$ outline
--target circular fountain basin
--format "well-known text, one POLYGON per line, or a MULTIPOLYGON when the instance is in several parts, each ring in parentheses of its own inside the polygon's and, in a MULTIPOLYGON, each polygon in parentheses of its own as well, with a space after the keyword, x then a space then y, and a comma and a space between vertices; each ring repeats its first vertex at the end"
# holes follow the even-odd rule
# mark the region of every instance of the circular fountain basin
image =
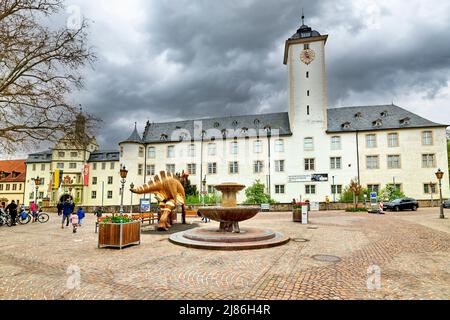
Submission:
POLYGON ((251 219, 255 216, 260 212, 260 207, 253 206, 255 207, 241 207, 243 208, 237 207, 233 208, 217 207, 202 207, 198 209, 198 213, 205 217, 218 222, 239 222, 251 219))

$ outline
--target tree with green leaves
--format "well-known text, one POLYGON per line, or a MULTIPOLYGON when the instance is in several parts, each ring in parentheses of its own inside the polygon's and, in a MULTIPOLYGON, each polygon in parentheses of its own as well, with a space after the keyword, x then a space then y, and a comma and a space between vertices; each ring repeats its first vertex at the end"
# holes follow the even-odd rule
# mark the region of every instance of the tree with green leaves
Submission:
POLYGON ((273 204, 276 202, 266 193, 265 192, 265 185, 258 180, 256 180, 253 184, 252 186, 248 187, 245 191, 246 199, 244 203, 245 204, 273 204))
POLYGON ((392 201, 396 199, 403 198, 405 198, 405 194, 398 188, 393 185, 388 185, 384 188, 386 189, 381 190, 380 195, 380 199, 383 201, 392 201))

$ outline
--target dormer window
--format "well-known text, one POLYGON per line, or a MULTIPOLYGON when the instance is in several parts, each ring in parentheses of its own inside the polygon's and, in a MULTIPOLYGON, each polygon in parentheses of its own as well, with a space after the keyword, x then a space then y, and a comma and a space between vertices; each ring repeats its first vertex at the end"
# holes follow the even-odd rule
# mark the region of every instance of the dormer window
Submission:
POLYGON ((362 113, 361 112, 357 112, 354 117, 358 119, 361 118, 362 118, 362 113))
POLYGON ((341 125, 342 129, 346 130, 349 129, 350 129, 350 122, 346 122, 341 125))
POLYGON ((382 124, 382 120, 380 119, 378 119, 374 121, 372 123, 373 128, 374 127, 380 127, 382 124))
POLYGON ((161 134, 160 140, 163 141, 167 141, 168 137, 166 134, 161 134))
POLYGON ((388 111, 384 111, 380 113, 381 117, 387 117, 388 115, 388 111))
POLYGON ((242 134, 245 135, 248 133, 248 128, 247 127, 243 127, 241 130, 242 134))
POLYGON ((410 118, 408 117, 406 118, 404 118, 399 121, 400 125, 409 125, 410 123, 410 118))
POLYGON ((259 119, 255 119, 254 121, 254 125, 257 126, 259 126, 260 122, 260 120, 259 119))
POLYGON ((232 123, 233 128, 234 127, 237 127, 238 123, 238 121, 234 120, 232 123))
POLYGON ((215 122, 214 124, 214 128, 219 128, 220 127, 220 123, 219 122, 215 122))

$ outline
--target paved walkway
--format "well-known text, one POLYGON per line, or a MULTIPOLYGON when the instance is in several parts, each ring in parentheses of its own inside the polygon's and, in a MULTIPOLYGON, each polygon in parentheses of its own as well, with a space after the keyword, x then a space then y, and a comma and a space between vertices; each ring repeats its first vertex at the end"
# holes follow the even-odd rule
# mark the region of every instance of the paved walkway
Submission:
MULTIPOLYGON (((450 219, 439 220, 437 209, 422 209, 417 212, 390 213, 385 215, 370 215, 365 213, 321 212, 311 214, 311 223, 307 227, 293 222, 289 213, 261 213, 255 218, 240 225, 275 229, 294 239, 282 247, 252 251, 222 252, 189 249, 171 244, 168 240, 169 233, 155 232, 151 226, 144 228, 141 246, 130 247, 121 251, 113 249, 98 249, 93 216, 89 216, 77 234, 73 234, 70 229, 60 229, 59 218, 52 216, 48 224, 36 224, 12 228, 0 227, 0 299, 450 299, 450 219), (329 255, 339 258, 337 262, 319 261, 313 258, 318 255, 329 255)), ((173 232, 193 227, 211 227, 217 223, 202 224, 199 219, 190 219, 188 226, 176 225, 173 232)))

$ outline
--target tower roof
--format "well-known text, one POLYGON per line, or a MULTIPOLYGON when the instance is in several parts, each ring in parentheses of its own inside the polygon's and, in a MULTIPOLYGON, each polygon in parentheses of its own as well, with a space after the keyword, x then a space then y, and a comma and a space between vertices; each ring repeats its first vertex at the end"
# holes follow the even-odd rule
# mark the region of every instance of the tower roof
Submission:
POLYGON ((139 143, 139 144, 143 143, 143 141, 139 134, 137 130, 137 123, 135 123, 135 127, 132 133, 129 137, 129 138, 119 143, 139 143))
POLYGON ((314 30, 310 27, 304 24, 302 24, 302 25, 293 36, 292 36, 288 39, 291 40, 301 39, 319 36, 321 36, 321 35, 318 31, 314 30))

